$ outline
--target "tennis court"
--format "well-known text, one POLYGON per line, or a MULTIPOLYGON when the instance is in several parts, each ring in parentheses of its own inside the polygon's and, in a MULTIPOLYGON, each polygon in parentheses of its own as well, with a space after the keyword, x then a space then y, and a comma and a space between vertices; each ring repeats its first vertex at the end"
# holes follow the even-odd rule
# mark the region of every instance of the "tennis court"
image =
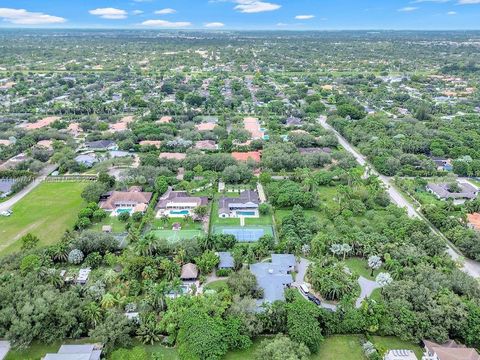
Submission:
POLYGON ((273 235, 273 230, 272 226, 246 226, 242 227, 228 226, 221 226, 215 225, 213 229, 213 233, 218 234, 230 234, 234 236, 240 242, 256 242, 260 238, 265 235, 273 235))
POLYGON ((199 230, 181 230, 177 231, 173 230, 154 230, 151 232, 157 236, 157 237, 161 239, 165 239, 172 243, 178 242, 178 241, 186 239, 192 239, 192 238, 205 235, 203 231, 199 230))

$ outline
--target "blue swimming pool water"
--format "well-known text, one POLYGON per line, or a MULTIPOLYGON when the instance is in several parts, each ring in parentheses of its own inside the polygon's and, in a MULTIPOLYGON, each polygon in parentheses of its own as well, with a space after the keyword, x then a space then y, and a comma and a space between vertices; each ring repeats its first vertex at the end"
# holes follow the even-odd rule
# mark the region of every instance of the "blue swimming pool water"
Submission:
POLYGON ((187 210, 170 210, 170 214, 175 215, 188 215, 189 213, 189 211, 187 210))
POLYGON ((253 216, 257 214, 253 211, 237 211, 237 215, 246 216, 253 216))
POLYGON ((129 208, 118 208, 117 210, 116 208, 116 213, 119 214, 125 213, 129 213, 131 214, 133 209, 129 208))

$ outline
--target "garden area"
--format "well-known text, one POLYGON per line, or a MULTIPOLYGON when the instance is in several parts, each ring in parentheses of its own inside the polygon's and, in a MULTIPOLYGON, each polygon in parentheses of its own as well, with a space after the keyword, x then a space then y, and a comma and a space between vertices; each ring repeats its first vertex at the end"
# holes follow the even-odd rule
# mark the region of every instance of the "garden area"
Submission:
POLYGON ((78 212, 84 204, 84 200, 80 196, 87 183, 57 182, 59 183, 42 183, 30 193, 12 207, 13 213, 10 217, 0 217, 0 253, 3 255, 11 253, 20 249, 21 247, 20 239, 25 235, 30 233, 36 236, 40 239, 40 245, 51 245, 60 239, 64 232, 75 224, 78 212))

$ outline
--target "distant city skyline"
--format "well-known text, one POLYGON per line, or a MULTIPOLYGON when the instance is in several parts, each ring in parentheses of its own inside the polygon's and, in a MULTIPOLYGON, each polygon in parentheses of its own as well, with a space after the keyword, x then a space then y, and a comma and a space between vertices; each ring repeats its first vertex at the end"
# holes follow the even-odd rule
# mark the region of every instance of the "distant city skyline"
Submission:
POLYGON ((377 29, 406 30, 455 30, 480 29, 480 0, 298 0, 85 0, 0 0, 0 27, 102 28, 149 29, 210 29, 243 30, 355 30, 377 29))

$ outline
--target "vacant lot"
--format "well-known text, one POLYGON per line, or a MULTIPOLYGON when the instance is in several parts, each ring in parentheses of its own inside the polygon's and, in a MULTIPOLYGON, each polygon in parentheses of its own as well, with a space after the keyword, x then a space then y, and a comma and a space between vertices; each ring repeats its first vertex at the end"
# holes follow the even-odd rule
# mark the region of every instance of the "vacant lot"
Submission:
POLYGON ((21 245, 20 238, 26 234, 31 233, 39 237, 41 245, 46 245, 54 243, 60 239, 62 235, 66 230, 74 225, 78 212, 82 207, 85 204, 80 195, 87 183, 69 183, 42 183, 29 194, 13 206, 13 214, 9 217, 0 217, 0 254, 4 255, 20 249, 21 245))

